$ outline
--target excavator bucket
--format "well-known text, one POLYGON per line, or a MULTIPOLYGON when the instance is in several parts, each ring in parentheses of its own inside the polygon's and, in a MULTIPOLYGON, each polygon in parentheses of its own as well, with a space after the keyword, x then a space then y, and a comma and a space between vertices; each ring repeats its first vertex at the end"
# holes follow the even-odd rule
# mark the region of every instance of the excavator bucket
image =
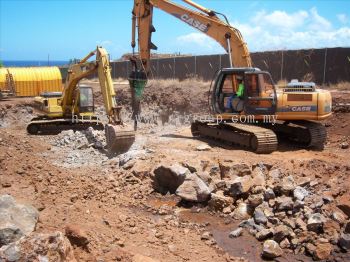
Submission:
POLYGON ((124 153, 128 151, 134 142, 135 140, 135 133, 130 127, 122 125, 116 125, 106 124, 105 127, 105 131, 107 146, 107 148, 109 155, 116 155, 124 153))

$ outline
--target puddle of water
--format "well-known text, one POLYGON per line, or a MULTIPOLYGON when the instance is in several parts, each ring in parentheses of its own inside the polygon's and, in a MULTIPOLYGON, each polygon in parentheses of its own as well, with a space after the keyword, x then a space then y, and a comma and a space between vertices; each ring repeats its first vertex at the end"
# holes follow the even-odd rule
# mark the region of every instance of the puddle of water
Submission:
POLYGON ((147 200, 147 203, 151 206, 155 208, 159 208, 163 206, 175 207, 178 204, 179 200, 173 197, 164 197, 164 199, 155 198, 151 198, 147 200))
MULTIPOLYGON (((230 238, 228 233, 238 228, 240 221, 237 221, 230 218, 226 219, 217 216, 211 215, 205 211, 196 212, 196 208, 189 209, 187 208, 181 208, 179 212, 178 211, 180 221, 207 225, 207 230, 211 232, 219 247, 232 256, 237 257, 243 257, 250 261, 259 262, 266 261, 261 258, 262 243, 257 240, 244 229, 242 236, 235 238, 230 238)), ((172 196, 163 196, 162 198, 156 197, 148 199, 148 204, 155 208, 159 208, 163 206, 176 207, 179 202, 179 198, 172 196)), ((302 255, 295 255, 284 250, 284 255, 275 260, 281 262, 289 262, 300 261, 309 262, 313 261, 312 258, 302 255)), ((153 220, 158 220, 158 215, 153 215, 153 220)))
POLYGON ((261 248, 261 244, 252 236, 248 232, 244 232, 242 236, 233 239, 228 237, 230 232, 238 227, 239 222, 234 221, 230 221, 230 223, 225 223, 224 219, 219 217, 213 216, 207 213, 193 213, 189 210, 184 210, 180 212, 180 220, 188 222, 201 223, 201 224, 208 223, 207 229, 211 232, 219 247, 228 253, 233 256, 240 257, 244 257, 250 261, 264 261, 260 258, 261 248))
MULTIPOLYGON (((232 256, 239 257, 244 257, 250 261, 259 262, 266 261, 261 258, 262 243, 257 240, 244 229, 242 236, 235 238, 230 238, 229 233, 237 228, 240 222, 235 220, 227 221, 220 217, 209 215, 211 214, 200 212, 202 213, 194 213, 190 210, 186 209, 179 212, 180 220, 188 222, 199 223, 201 224, 208 223, 207 229, 212 233, 213 237, 216 241, 218 246, 222 248, 226 252, 232 256)), ((301 255, 296 255, 288 253, 287 254, 285 249, 285 253, 282 257, 278 258, 278 261, 282 262, 303 261, 307 262, 312 260, 311 258, 301 255)))

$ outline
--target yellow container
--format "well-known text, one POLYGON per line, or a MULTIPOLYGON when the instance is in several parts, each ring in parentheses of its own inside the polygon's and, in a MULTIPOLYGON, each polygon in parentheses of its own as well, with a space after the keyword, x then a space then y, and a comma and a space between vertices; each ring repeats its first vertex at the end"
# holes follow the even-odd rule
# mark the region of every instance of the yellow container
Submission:
POLYGON ((0 90, 5 90, 6 83, 6 79, 7 69, 5 68, 0 68, 0 90))
POLYGON ((12 75, 17 96, 37 96, 44 92, 49 92, 62 91, 62 79, 60 71, 58 67, 16 67, 11 67, 9 68, 2 68, 0 71, 0 88, 5 87, 6 85, 6 74, 12 75))

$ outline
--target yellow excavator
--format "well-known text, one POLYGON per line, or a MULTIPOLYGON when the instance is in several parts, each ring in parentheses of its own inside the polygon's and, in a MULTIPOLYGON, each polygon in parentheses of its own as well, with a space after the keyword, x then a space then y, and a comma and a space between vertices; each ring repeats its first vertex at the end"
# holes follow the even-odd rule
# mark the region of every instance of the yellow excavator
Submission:
POLYGON ((63 93, 59 92, 50 92, 41 94, 41 96, 35 98, 35 102, 38 108, 45 113, 31 120, 27 127, 28 134, 51 133, 56 133, 66 129, 83 130, 91 127, 101 130, 105 129, 107 146, 109 153, 113 154, 125 152, 129 149, 135 140, 135 133, 128 126, 124 124, 121 118, 121 111, 122 107, 117 105, 115 92, 111 75, 111 69, 109 61, 109 56, 106 50, 102 47, 98 47, 91 52, 78 63, 74 64, 69 67, 66 81, 64 86, 63 93), (106 113, 108 117, 108 124, 104 125, 95 112, 94 100, 92 87, 84 85, 79 85, 80 80, 96 73, 97 72, 106 113), (96 57, 95 61, 87 61, 94 56, 96 57))
POLYGON ((331 114, 332 101, 330 91, 316 89, 314 83, 293 81, 282 88, 276 88, 270 74, 253 67, 249 51, 239 30, 231 26, 225 15, 206 8, 190 0, 182 0, 193 8, 186 7, 167 0, 134 0, 132 15, 132 40, 131 45, 134 51, 136 44, 136 32, 138 36, 138 55, 134 55, 139 60, 139 71, 144 71, 146 75, 150 75, 150 51, 157 48, 151 41, 151 37, 155 29, 152 23, 154 7, 160 9, 184 22, 217 41, 228 53, 231 67, 218 70, 212 83, 209 101, 209 105, 213 118, 194 122, 191 126, 192 135, 196 137, 205 137, 247 147, 251 150, 258 153, 270 153, 276 150, 278 146, 277 134, 281 137, 285 136, 307 147, 323 148, 326 140, 326 129, 321 123, 315 122, 328 118, 331 114), (245 90, 238 95, 240 86, 245 90))

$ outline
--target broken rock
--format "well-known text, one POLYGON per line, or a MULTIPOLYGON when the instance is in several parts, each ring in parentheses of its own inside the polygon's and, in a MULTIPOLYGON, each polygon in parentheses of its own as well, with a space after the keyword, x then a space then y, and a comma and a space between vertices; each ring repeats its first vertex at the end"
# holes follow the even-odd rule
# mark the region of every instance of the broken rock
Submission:
POLYGON ((271 237, 273 236, 273 230, 271 229, 263 229, 259 231, 258 231, 255 236, 257 240, 261 241, 271 237))
POLYGON ((186 201, 195 202, 203 202, 208 200, 210 196, 211 193, 209 188, 196 174, 192 173, 186 175, 186 177, 184 181, 177 189, 175 193, 184 200, 186 201))
POLYGON ((230 186, 229 189, 229 193, 231 196, 236 198, 244 194, 246 194, 251 190, 252 186, 252 180, 250 176, 245 176, 243 177, 238 177, 232 181, 229 182, 230 186))
POLYGON ((244 163, 239 163, 221 162, 223 163, 219 163, 219 166, 221 174, 221 178, 224 179, 231 179, 237 176, 241 176, 250 175, 252 171, 251 170, 250 166, 244 163))
POLYGON ((328 243, 319 243, 321 244, 317 244, 316 247, 315 251, 313 253, 313 258, 316 260, 325 260, 331 255, 332 249, 332 245, 328 243))
POLYGON ((281 196, 283 197, 280 197, 276 198, 276 209, 279 211, 285 211, 292 210, 294 205, 293 201, 291 197, 281 196))
POLYGON ((154 176, 152 177, 153 181, 153 188, 157 191, 163 194, 165 194, 169 192, 173 194, 174 194, 179 186, 185 181, 186 175, 190 174, 190 171, 186 168, 178 164, 173 165, 169 166, 162 165, 158 167, 154 170, 154 176))
POLYGON ((231 238, 235 238, 241 236, 243 232, 243 229, 240 227, 238 228, 237 229, 232 231, 231 233, 230 231, 229 237, 231 238))
POLYGON ((206 144, 202 144, 198 146, 197 146, 196 150, 199 151, 208 151, 212 148, 208 145, 206 144))
POLYGON ((283 253, 283 251, 278 244, 278 243, 273 240, 266 240, 263 245, 262 257, 269 259, 273 259, 282 255, 283 253))
POLYGON ((338 246, 344 250, 350 250, 350 234, 348 234, 342 233, 338 241, 338 246))
POLYGON ((12 196, 8 195, 1 195, 0 198, 0 246, 9 244, 17 240, 21 237, 30 234, 35 228, 36 224, 38 220, 39 212, 33 207, 29 205, 18 204, 12 196))
POLYGON ((284 225, 280 225, 275 228, 274 229, 274 240, 279 243, 280 242, 287 237, 288 237, 292 234, 292 230, 288 227, 284 225))
POLYGON ((332 216, 331 214, 332 219, 340 224, 343 224, 346 220, 346 215, 341 211, 335 210, 334 212, 333 210, 332 216))
POLYGON ((76 262, 73 249, 68 240, 61 232, 57 232, 49 234, 42 234, 32 233, 24 237, 19 240, 8 245, 4 246, 0 248, 0 261, 29 261, 28 258, 30 258, 30 261, 63 261, 76 262))
POLYGON ((246 203, 242 202, 241 202, 234 211, 233 213, 233 217, 236 219, 240 220, 242 219, 246 219, 250 218, 251 214, 251 208, 246 203))
POLYGON ((284 177, 277 185, 273 190, 281 194, 288 195, 292 192, 294 191, 295 187, 295 182, 293 177, 291 176, 286 176, 288 177, 284 177))
POLYGON ((301 201, 305 200, 303 199, 309 195, 309 193, 305 188, 298 186, 294 189, 293 193, 294 197, 294 198, 299 200, 301 201))
POLYGON ((263 195, 261 194, 252 194, 248 197, 248 201, 249 205, 255 208, 256 207, 263 203, 264 199, 263 195))
POLYGON ((75 225, 67 225, 65 228, 65 233, 66 237, 70 240, 71 244, 78 246, 86 246, 89 242, 87 235, 79 226, 75 225))
POLYGON ((310 216, 307 222, 307 228, 309 231, 313 231, 317 233, 322 231, 323 229, 323 223, 327 220, 319 213, 315 213, 311 215, 310 216))
POLYGON ((273 190, 270 188, 268 188, 264 193, 264 199, 267 201, 271 199, 274 199, 275 198, 275 194, 273 190))
POLYGON ((216 210, 222 211, 224 208, 230 206, 232 203, 233 205, 233 199, 230 197, 224 196, 223 191, 220 190, 215 193, 213 193, 211 194, 211 198, 208 204, 211 209, 216 210))
POLYGON ((268 220, 267 219, 263 211, 259 209, 255 209, 254 214, 254 219, 255 223, 260 224, 266 224, 268 220))

